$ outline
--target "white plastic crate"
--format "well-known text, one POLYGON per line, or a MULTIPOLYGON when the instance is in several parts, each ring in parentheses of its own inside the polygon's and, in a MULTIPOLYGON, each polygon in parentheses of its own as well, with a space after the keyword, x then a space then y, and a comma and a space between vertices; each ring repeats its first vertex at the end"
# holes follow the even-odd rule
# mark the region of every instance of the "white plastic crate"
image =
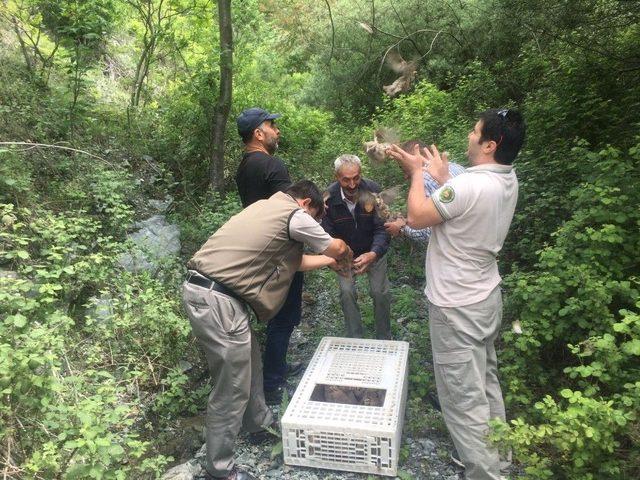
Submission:
MULTIPOLYGON (((284 459, 286 464, 395 476, 397 470, 408 383, 408 354, 409 346, 408 342, 328 337, 323 337, 281 421, 284 459), (371 406, 311 400, 317 397, 317 385, 335 385, 367 390, 374 393, 384 390, 382 406, 371 406)), ((380 400, 381 394, 374 397, 380 400)))

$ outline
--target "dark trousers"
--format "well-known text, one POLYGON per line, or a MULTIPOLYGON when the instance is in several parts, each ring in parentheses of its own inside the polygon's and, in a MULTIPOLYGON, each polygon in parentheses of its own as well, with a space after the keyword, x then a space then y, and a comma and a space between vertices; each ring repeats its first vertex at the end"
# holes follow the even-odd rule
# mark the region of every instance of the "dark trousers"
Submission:
POLYGON ((285 383, 285 376, 287 367, 286 356, 290 338, 294 328, 301 322, 302 298, 302 293, 304 276, 302 272, 297 272, 294 276, 285 302, 280 310, 268 323, 266 331, 266 338, 263 362, 264 390, 274 390, 285 383))

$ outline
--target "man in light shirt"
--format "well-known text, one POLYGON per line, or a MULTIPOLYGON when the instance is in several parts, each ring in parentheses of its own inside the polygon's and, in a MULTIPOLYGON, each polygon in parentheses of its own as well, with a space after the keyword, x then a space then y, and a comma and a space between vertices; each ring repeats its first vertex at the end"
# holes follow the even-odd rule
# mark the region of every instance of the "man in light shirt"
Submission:
MULTIPOLYGON (((394 238, 401 235, 413 241, 420 243, 427 243, 431 233, 431 228, 427 227, 422 229, 414 229, 407 225, 406 219, 400 215, 399 217, 384 224, 386 231, 394 238)), ((440 186, 432 176, 424 168, 423 170, 425 195, 431 196, 440 186)), ((416 145, 420 148, 426 148, 427 144, 417 140, 411 140, 401 144, 401 148, 409 153, 416 145)), ((465 168, 456 163, 448 162, 448 170, 451 178, 465 172, 465 168)))
POLYGON ((469 134, 467 155, 472 166, 460 175, 450 178, 446 155, 440 155, 436 147, 408 152, 394 145, 387 152, 398 161, 410 180, 407 224, 413 228, 432 228, 426 256, 426 295, 429 302, 430 333, 437 390, 446 423, 469 480, 500 480, 500 462, 498 452, 487 443, 488 421, 494 418, 505 419, 505 410, 497 374, 497 361, 494 343, 500 329, 502 314, 501 282, 496 257, 504 242, 514 213, 518 194, 518 182, 512 165, 524 141, 525 127, 523 117, 517 111, 492 109, 484 112, 469 134), (423 172, 424 166, 441 186, 430 198, 425 195, 423 172))

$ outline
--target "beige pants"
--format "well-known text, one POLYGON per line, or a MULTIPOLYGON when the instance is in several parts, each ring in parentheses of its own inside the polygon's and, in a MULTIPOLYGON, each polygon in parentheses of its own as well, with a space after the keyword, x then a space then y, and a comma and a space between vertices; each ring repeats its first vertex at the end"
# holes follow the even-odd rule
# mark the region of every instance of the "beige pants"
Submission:
POLYGON ((436 383, 443 414, 449 431, 459 455, 465 466, 465 475, 468 480, 498 480, 500 476, 500 464, 498 451, 487 444, 488 420, 495 418, 505 419, 505 410, 497 374, 497 361, 494 342, 499 332, 502 318, 502 298, 500 288, 496 287, 486 300, 468 306, 451 308, 429 305, 429 319, 436 383))
POLYGON ((190 320, 193 332, 204 350, 213 384, 213 388, 209 396, 206 421, 207 469, 211 475, 223 477, 229 474, 234 465, 234 444, 241 427, 250 432, 257 432, 272 422, 272 413, 265 403, 263 389, 262 364, 259 346, 250 328, 248 307, 244 303, 218 292, 185 282, 183 286, 183 298, 186 311, 190 320))

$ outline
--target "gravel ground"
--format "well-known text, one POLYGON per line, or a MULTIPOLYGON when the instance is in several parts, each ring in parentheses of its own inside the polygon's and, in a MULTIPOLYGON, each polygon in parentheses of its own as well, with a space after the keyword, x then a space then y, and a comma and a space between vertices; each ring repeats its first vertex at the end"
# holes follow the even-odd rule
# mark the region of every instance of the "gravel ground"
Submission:
MULTIPOLYGON (((398 476, 400 480, 417 479, 458 480, 464 478, 461 470, 450 462, 449 454, 452 446, 440 414, 421 399, 415 399, 407 405, 405 418, 398 476)), ((342 330, 341 312, 337 300, 337 288, 326 274, 315 276, 307 280, 302 325, 294 331, 289 351, 289 361, 309 361, 321 337, 326 335, 339 336, 342 330)), ((271 452, 278 441, 257 446, 249 444, 246 434, 241 434, 237 442, 236 461, 262 480, 274 479, 291 480, 353 480, 378 478, 374 475, 282 465, 282 455, 271 452)), ((184 461, 189 458, 188 451, 196 456, 167 472, 163 480, 195 480, 202 471, 201 466, 204 454, 204 446, 198 448, 202 441, 201 430, 204 420, 203 414, 185 420, 183 431, 188 431, 173 457, 184 461)), ((294 388, 301 377, 289 379, 290 386, 294 388)), ((272 408, 279 419, 280 406, 272 408)))

